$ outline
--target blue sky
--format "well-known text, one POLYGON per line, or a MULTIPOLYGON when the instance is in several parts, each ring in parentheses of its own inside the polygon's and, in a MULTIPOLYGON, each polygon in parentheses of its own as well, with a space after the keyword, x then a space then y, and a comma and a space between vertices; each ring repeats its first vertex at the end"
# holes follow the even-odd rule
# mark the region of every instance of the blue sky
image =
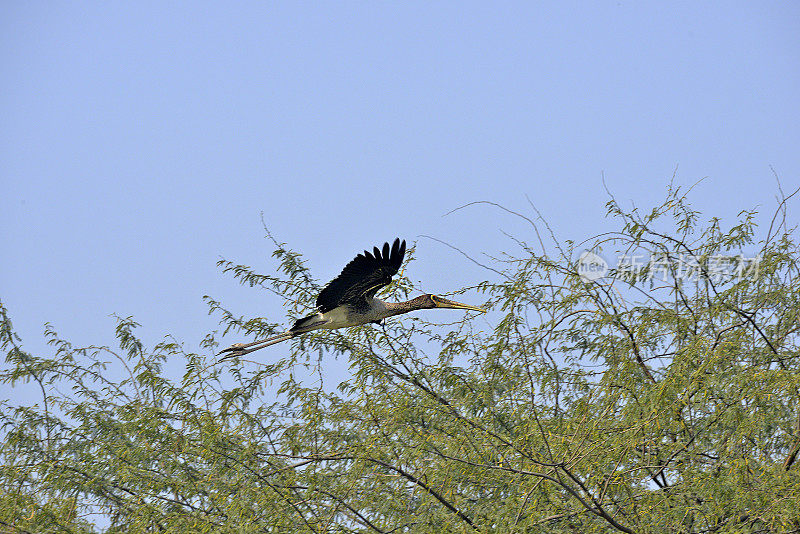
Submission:
MULTIPOLYGON (((770 166, 779 174, 786 192, 800 186, 800 6, 797 2, 615 2, 401 3, 4 2, 0 8, 0 245, 0 294, 28 351, 47 351, 41 334, 46 321, 77 345, 113 343, 113 313, 134 316, 150 344, 170 333, 193 349, 217 319, 207 315, 201 296, 210 294, 238 313, 282 319, 279 300, 237 284, 214 266, 220 256, 267 272, 273 267, 260 216, 278 238, 303 252, 320 281, 328 281, 359 250, 399 237, 435 236, 477 256, 514 249, 502 230, 530 240, 530 229, 496 208, 477 206, 442 216, 462 204, 485 199, 531 215, 527 194, 562 237, 580 240, 609 227, 601 175, 618 198, 648 208, 660 200, 677 165, 677 184, 689 185, 706 176, 690 198, 705 215, 731 219, 743 208, 773 209, 777 188, 770 166)), ((442 244, 422 238, 412 275, 429 291, 450 291, 490 276, 442 244)))

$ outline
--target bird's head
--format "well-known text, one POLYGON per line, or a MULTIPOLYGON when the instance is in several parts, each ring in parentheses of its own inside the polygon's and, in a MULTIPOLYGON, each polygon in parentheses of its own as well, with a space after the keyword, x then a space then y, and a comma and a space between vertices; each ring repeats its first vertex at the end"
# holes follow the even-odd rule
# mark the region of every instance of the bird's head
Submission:
POLYGON ((484 313, 488 310, 482 308, 449 300, 439 296, 430 294, 426 294, 416 298, 420 300, 424 308, 440 308, 463 309, 484 313))

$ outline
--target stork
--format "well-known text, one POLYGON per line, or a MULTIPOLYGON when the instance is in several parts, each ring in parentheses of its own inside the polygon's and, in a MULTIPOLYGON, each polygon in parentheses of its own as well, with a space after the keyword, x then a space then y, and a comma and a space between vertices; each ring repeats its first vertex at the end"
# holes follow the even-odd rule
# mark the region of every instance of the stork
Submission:
POLYGON ((396 238, 391 247, 387 241, 381 250, 375 246, 372 253, 365 250, 346 265, 340 274, 323 288, 316 299, 316 313, 297 320, 289 330, 275 336, 248 343, 236 343, 220 352, 225 358, 238 357, 311 331, 322 329, 330 330, 370 323, 379 323, 386 318, 418 310, 440 308, 462 309, 483 312, 487 311, 482 308, 449 300, 436 295, 424 294, 404 302, 386 302, 375 297, 378 290, 391 283, 393 277, 401 267, 406 249, 406 242, 396 238))

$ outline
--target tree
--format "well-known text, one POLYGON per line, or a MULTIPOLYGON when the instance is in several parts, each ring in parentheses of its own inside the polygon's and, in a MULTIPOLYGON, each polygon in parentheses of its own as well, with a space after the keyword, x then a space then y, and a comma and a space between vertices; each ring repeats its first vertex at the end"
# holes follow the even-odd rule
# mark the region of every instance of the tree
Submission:
MULTIPOLYGON (((118 347, 74 347, 48 327, 46 334, 54 353, 46 357, 25 353, 3 306, 1 341, 9 365, 0 378, 6 384, 40 389, 43 402, 33 406, 1 406, 5 436, 0 473, 0 520, 9 532, 137 532, 141 531, 196 532, 800 532, 800 478, 796 460, 800 439, 800 395, 798 250, 785 220, 785 197, 765 234, 757 238, 756 212, 742 211, 739 223, 724 231, 716 218, 703 225, 679 190, 670 188, 665 203, 647 213, 623 210, 613 197, 606 207, 621 229, 591 240, 590 251, 644 260, 622 261, 603 278, 586 279, 575 260, 584 249, 572 243, 544 242, 545 222, 528 218, 535 245, 519 240, 519 253, 498 263, 493 279, 470 289, 483 293, 497 323, 490 333, 475 332, 469 321, 437 327, 418 315, 340 331, 314 332, 287 345, 280 361, 214 363, 218 340, 210 333, 201 346, 205 354, 185 353, 178 343, 163 343, 148 349, 136 338, 133 318, 117 318, 118 347), (318 364, 316 354, 341 354, 349 363, 353 377, 331 392, 307 376, 318 364), (185 373, 179 381, 166 377, 160 368, 167 357, 185 359, 185 373), (752 262, 741 255, 749 246, 755 249, 752 262)), ((319 287, 296 252, 273 240, 278 270, 269 276, 225 260, 219 266, 244 284, 281 295, 293 317, 308 310, 319 287)), ((218 314, 225 331, 262 337, 277 332, 280 325, 257 318, 240 318, 209 297, 210 312, 218 314)), ((390 290, 402 298, 414 289, 404 277, 390 290)))

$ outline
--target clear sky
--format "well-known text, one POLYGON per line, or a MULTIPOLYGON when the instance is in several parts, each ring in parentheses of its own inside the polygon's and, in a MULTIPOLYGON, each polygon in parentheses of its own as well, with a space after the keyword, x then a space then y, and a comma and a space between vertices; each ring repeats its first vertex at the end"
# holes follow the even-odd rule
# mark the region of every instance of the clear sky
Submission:
POLYGON ((691 197, 705 215, 731 219, 742 209, 757 206, 772 210, 777 188, 771 165, 788 191, 800 185, 800 2, 645 2, 624 0, 608 2, 433 3, 341 2, 3 2, 0 6, 0 294, 28 351, 44 351, 43 324, 48 321, 75 345, 113 343, 113 314, 134 315, 148 344, 172 333, 191 351, 218 319, 208 316, 201 296, 211 294, 237 313, 283 319, 278 299, 237 284, 214 265, 220 256, 268 272, 273 266, 259 217, 280 240, 303 252, 320 282, 328 281, 357 251, 399 236, 420 242, 412 274, 426 290, 447 292, 491 276, 446 247, 419 235, 431 235, 477 255, 515 249, 500 230, 531 240, 530 229, 498 210, 479 205, 442 217, 461 204, 485 199, 531 215, 527 194, 562 237, 580 240, 606 228, 602 177, 619 198, 647 208, 660 200, 677 165, 677 184, 689 185, 706 176, 691 197))

